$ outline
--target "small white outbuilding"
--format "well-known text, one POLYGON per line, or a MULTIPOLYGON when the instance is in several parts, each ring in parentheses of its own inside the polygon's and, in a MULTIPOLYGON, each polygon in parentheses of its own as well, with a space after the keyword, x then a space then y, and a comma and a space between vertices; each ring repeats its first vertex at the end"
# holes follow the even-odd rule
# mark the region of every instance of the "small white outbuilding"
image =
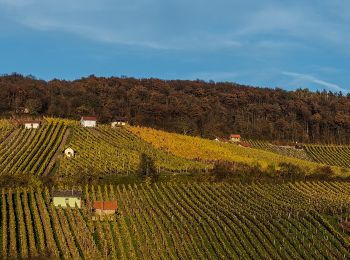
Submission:
POLYGON ((74 157, 75 153, 75 151, 71 148, 69 147, 64 150, 64 155, 68 158, 74 157))
POLYGON ((97 118, 96 117, 88 116, 83 116, 80 121, 81 125, 81 126, 86 127, 96 127, 97 118))
POLYGON ((39 128, 40 124, 40 121, 25 121, 24 124, 24 128, 27 129, 35 129, 39 128))
POLYGON ((112 128, 120 126, 124 126, 128 123, 126 118, 116 118, 111 124, 111 126, 112 128))

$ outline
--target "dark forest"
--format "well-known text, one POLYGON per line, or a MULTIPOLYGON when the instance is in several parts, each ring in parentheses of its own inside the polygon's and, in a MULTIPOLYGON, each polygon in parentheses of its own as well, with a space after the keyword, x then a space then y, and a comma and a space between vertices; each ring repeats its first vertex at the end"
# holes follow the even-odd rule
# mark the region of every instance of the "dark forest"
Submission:
POLYGON ((218 137, 225 137, 232 133, 238 133, 247 138, 290 142, 337 143, 350 144, 350 95, 345 96, 341 93, 323 92, 312 92, 307 89, 301 89, 294 91, 286 91, 278 88, 274 89, 245 86, 233 83, 217 83, 213 82, 181 80, 137 79, 124 77, 120 78, 114 77, 107 78, 91 76, 74 81, 56 80, 46 81, 38 80, 31 76, 24 76, 17 74, 0 76, 0 113, 2 117, 10 118, 47 116, 51 116, 78 119, 83 115, 95 115, 101 123, 109 122, 117 117, 126 117, 131 124, 147 126, 174 132, 211 138, 218 137))

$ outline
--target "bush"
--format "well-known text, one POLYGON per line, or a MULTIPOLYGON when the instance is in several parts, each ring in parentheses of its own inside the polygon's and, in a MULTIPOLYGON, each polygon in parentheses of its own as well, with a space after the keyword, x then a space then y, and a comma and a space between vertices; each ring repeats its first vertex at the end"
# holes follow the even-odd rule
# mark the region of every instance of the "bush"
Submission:
POLYGON ((329 166, 320 166, 322 167, 317 167, 314 171, 311 177, 312 178, 320 179, 322 180, 326 180, 331 179, 334 175, 333 169, 329 166))
POLYGON ((283 162, 279 164, 279 176, 286 179, 297 179, 304 178, 305 176, 305 171, 300 167, 294 164, 290 163, 283 162))
POLYGON ((243 182, 252 181, 252 180, 262 178, 264 175, 259 164, 249 165, 244 163, 236 162, 218 161, 216 162, 215 162, 214 166, 210 173, 214 181, 221 181, 233 179, 238 179, 243 182))
POLYGON ((212 168, 211 173, 214 179, 214 181, 222 181, 228 177, 228 176, 231 172, 231 168, 229 163, 224 161, 225 162, 220 161, 216 161, 218 162, 215 162, 213 169, 212 168))

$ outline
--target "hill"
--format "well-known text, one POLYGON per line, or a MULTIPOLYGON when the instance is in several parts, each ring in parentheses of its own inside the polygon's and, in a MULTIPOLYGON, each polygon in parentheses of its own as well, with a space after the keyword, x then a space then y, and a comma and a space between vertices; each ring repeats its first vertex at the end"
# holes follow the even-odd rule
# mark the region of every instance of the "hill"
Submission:
POLYGON ((275 145, 265 141, 257 140, 247 140, 245 141, 251 145, 251 147, 268 151, 283 155, 300 159, 305 160, 316 162, 329 165, 342 167, 346 168, 350 168, 350 146, 346 145, 330 145, 312 144, 300 145, 300 149, 295 149, 295 147, 291 146, 275 145))
POLYGON ((97 115, 102 122, 109 122, 116 116, 126 116, 133 125, 141 125, 173 132, 189 134, 208 138, 223 137, 233 133, 243 134, 247 138, 265 140, 283 140, 291 142, 297 141, 306 143, 350 144, 350 94, 346 97, 340 93, 322 92, 313 93, 307 90, 287 91, 280 89, 259 88, 230 83, 222 83, 195 81, 123 78, 100 78, 93 76, 73 81, 55 80, 47 82, 30 77, 13 74, 0 77, 0 116, 17 116, 24 113, 77 119, 82 115, 97 115))
MULTIPOLYGON (((13 185, 13 178, 18 178, 21 182, 36 181, 47 178, 59 183, 88 183, 94 180, 124 176, 136 176, 140 163, 141 154, 145 154, 154 161, 157 172, 161 174, 182 173, 206 179, 211 177, 212 171, 215 175, 215 168, 217 164, 226 162, 230 164, 225 170, 228 177, 251 178, 300 178, 316 176, 325 173, 329 177, 349 177, 348 156, 345 150, 336 157, 338 163, 333 163, 328 155, 328 150, 317 150, 318 154, 314 153, 306 158, 289 153, 264 148, 267 144, 262 141, 258 142, 260 149, 252 147, 245 147, 235 144, 217 142, 213 140, 167 132, 150 128, 129 126, 113 128, 109 125, 100 124, 95 128, 85 128, 80 126, 78 121, 54 118, 45 118, 38 129, 26 129, 14 121, 2 120, 0 127, 0 174, 7 177, 1 179, 3 185, 13 185), (75 156, 71 158, 64 156, 63 151, 69 147, 75 152, 75 156), (325 168, 328 165, 332 167, 325 168)), ((311 146, 307 146, 306 154, 310 153, 311 146)))
POLYGON ((83 207, 79 208, 69 208, 55 207, 51 202, 51 195, 47 189, 28 190, 19 188, 15 190, 3 190, 0 201, 1 207, 1 217, 0 255, 4 258, 24 258, 41 256, 46 258, 79 259, 210 259, 228 258, 237 259, 341 259, 350 257, 350 246, 347 235, 338 223, 350 207, 348 198, 349 184, 336 182, 299 182, 292 184, 265 185, 191 184, 175 184, 112 186, 93 186, 79 187, 84 193, 83 207), (89 205, 97 200, 117 200, 119 205, 119 215, 116 221, 93 221, 89 205))
MULTIPOLYGON (((238 144, 222 143, 213 140, 167 132, 146 127, 128 126, 113 128, 109 125, 98 124, 97 128, 82 128, 78 121, 55 118, 45 118, 38 129, 25 129, 18 121, 0 120, 0 186, 13 187, 2 189, 0 200, 0 254, 3 259, 29 258, 92 259, 215 259, 219 258, 242 259, 331 259, 350 258, 348 210, 349 206, 349 169, 318 163, 315 159, 327 163, 328 149, 319 149, 307 160, 280 151, 265 149, 266 142, 256 141, 262 148, 242 147, 238 144), (153 159, 160 178, 157 182, 141 181, 137 176, 142 153, 153 159), (68 193, 81 191, 82 206, 63 207, 54 203, 53 189, 64 189, 68 193), (113 201, 118 204, 117 214, 113 212, 110 221, 99 218, 92 205, 97 202, 113 201), (327 181, 316 181, 324 169, 329 173, 327 181), (63 152, 69 146, 76 154, 72 157, 65 157, 63 152), (224 173, 227 179, 223 178, 219 169, 227 163, 231 166, 224 173), (297 179, 294 174, 301 171, 306 174, 297 179), (252 175, 255 179, 246 182, 246 175, 252 175), (230 179, 236 176, 244 176, 240 179, 230 179), (95 183, 109 183, 102 186, 95 183)), ((346 167, 347 156, 336 158, 346 167)))
POLYGON ((178 172, 204 169, 209 166, 204 163, 189 160, 185 158, 177 156, 156 148, 134 135, 125 128, 112 128, 108 125, 102 125, 93 129, 83 128, 79 126, 72 126, 72 134, 69 141, 65 146, 69 146, 75 150, 77 154, 74 158, 61 158, 60 165, 57 174, 63 177, 77 176, 82 174, 86 176, 90 175, 99 176, 114 174, 135 174, 138 168, 140 161, 140 156, 143 152, 154 159, 159 172, 178 172))
POLYGON ((54 164, 51 162, 63 139, 67 130, 67 126, 61 121, 48 120, 38 129, 25 129, 22 127, 18 127, 12 126, 11 128, 5 125, 5 127, 0 127, 0 135, 5 136, 0 144, 0 174, 15 175, 29 174, 39 176, 43 175, 45 171, 50 170, 54 164))
MULTIPOLYGON (((140 127, 129 127, 130 131, 142 138, 156 147, 178 156, 194 160, 199 160, 207 162, 224 161, 245 163, 249 165, 259 164, 263 169, 272 168, 279 168, 280 163, 289 163, 295 165, 297 165, 309 173, 315 171, 321 165, 311 160, 307 160, 296 157, 292 154, 280 153, 270 150, 263 150, 245 147, 235 144, 218 142, 202 138, 166 132, 150 128, 140 127)), ((341 175, 348 173, 348 169, 341 169, 337 167, 333 167, 334 171, 341 175)))

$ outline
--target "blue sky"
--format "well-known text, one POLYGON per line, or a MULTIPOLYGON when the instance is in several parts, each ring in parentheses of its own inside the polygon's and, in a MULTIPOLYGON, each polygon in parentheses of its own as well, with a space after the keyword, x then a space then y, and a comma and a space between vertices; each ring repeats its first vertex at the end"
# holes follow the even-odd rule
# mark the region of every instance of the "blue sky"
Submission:
POLYGON ((49 80, 53 78, 74 79, 93 74, 100 76, 111 76, 156 77, 166 79, 198 79, 220 81, 228 81, 257 86, 280 87, 286 89, 304 88, 346 92, 350 92, 350 0, 287 0, 283 1, 263 0, 214 0, 56 0, 0 0, 0 74, 18 72, 26 75, 31 74, 42 79, 49 80))

